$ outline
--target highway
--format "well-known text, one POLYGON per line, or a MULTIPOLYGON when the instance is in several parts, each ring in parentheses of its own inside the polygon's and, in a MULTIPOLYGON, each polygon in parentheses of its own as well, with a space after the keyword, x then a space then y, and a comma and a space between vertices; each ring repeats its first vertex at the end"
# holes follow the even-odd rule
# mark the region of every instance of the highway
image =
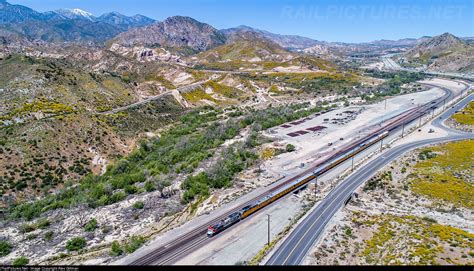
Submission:
POLYGON ((431 123, 439 129, 444 129, 448 131, 448 136, 439 138, 429 139, 409 143, 392 148, 379 157, 375 159, 356 171, 346 179, 332 191, 328 195, 290 234, 281 245, 274 253, 266 263, 268 265, 299 265, 312 246, 320 236, 327 224, 344 203, 352 194, 355 190, 384 166, 401 155, 413 149, 426 145, 451 141, 470 139, 474 139, 474 134, 458 131, 444 127, 443 122, 457 110, 463 107, 468 103, 473 100, 474 96, 472 93, 452 108, 450 108, 431 123))
POLYGON ((382 56, 381 59, 384 64, 385 68, 389 70, 400 70, 412 72, 417 72, 426 74, 430 75, 441 76, 457 78, 472 80, 474 80, 474 76, 469 74, 465 74, 450 72, 440 72, 432 71, 425 69, 426 70, 414 69, 406 68, 402 67, 396 62, 392 59, 390 57, 391 55, 387 56, 382 56))

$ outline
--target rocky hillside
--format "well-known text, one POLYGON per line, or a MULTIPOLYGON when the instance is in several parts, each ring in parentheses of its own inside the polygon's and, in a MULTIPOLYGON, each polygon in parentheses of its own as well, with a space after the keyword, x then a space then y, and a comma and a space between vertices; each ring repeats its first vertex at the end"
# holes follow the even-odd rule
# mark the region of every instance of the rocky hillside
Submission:
POLYGON ((449 33, 444 33, 444 34, 431 38, 420 43, 410 50, 406 52, 401 60, 403 64, 411 66, 426 65, 428 69, 439 71, 464 72, 470 72, 474 71, 474 46, 449 33))
POLYGON ((112 42, 125 46, 141 45, 146 46, 155 46, 181 48, 184 52, 188 49, 189 53, 204 51, 217 46, 224 44, 226 39, 223 34, 213 27, 207 24, 199 22, 189 17, 178 16, 168 17, 165 21, 140 28, 132 29, 119 35, 112 42))
POLYGON ((444 34, 437 36, 431 38, 420 43, 406 53, 407 57, 417 58, 421 58, 424 56, 438 56, 447 52, 451 50, 454 50, 458 48, 462 48, 466 44, 462 40, 455 36, 449 33, 444 33, 444 34))
POLYGON ((292 58, 291 54, 277 44, 258 33, 254 32, 242 31, 244 32, 236 32, 228 36, 225 44, 201 53, 191 58, 193 60, 197 60, 199 64, 210 66, 211 64, 217 69, 219 65, 221 69, 239 69, 240 67, 234 66, 241 64, 245 66, 245 63, 249 64, 253 63, 256 65, 258 63, 275 61, 282 62, 286 61, 292 58))
POLYGON ((284 35, 272 33, 267 31, 258 29, 243 25, 233 28, 225 29, 221 30, 224 34, 228 35, 232 35, 235 33, 244 31, 257 33, 281 46, 281 47, 289 49, 301 49, 310 47, 315 45, 319 43, 319 42, 310 38, 300 36, 296 35, 284 35))

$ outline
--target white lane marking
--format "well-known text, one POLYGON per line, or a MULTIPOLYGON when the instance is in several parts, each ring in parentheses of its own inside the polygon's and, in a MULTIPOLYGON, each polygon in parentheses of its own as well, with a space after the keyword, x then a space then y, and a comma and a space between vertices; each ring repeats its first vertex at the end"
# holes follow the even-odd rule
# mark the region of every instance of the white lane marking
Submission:
MULTIPOLYGON (((326 207, 322 211, 309 227, 307 228, 303 234, 303 235, 298 241, 291 251, 289 252, 287 256, 284 260, 283 262, 284 264, 287 260, 302 241, 308 233, 311 228, 314 224, 318 222, 318 220, 325 212, 329 207, 333 207, 332 205, 348 188, 352 188, 351 187, 349 184, 348 186, 346 186, 340 194, 334 197, 326 207)), ((372 170, 376 165, 376 163, 374 163, 374 164, 367 168, 368 169, 372 170)), ((356 180, 361 177, 364 177, 362 176, 357 176, 356 180)))
MULTIPOLYGON (((361 174, 369 169, 369 171, 378 166, 382 166, 386 163, 379 160, 375 160, 369 164, 365 167, 361 168, 357 173, 349 177, 354 180, 348 180, 333 190, 334 194, 343 187, 347 184, 347 185, 339 195, 332 199, 325 209, 324 208, 317 218, 313 222, 309 228, 303 233, 303 235, 284 260, 283 263, 284 265, 288 259, 296 248, 301 242, 307 234, 311 228, 317 221, 326 211, 338 199, 350 188, 357 184, 354 189, 361 185, 356 181, 359 179, 367 179, 361 174)), ((429 140, 422 142, 415 142, 408 144, 404 146, 400 146, 400 148, 391 150, 393 155, 392 160, 396 159, 399 155, 415 147, 419 147, 423 145, 430 144, 437 142, 439 140, 429 140)), ((299 258, 305 250, 307 246, 313 244, 308 242, 305 246, 303 250, 299 253, 297 258, 299 258)), ((317 227, 317 232, 324 223, 317 227)), ((304 226, 303 225, 307 224, 305 221, 300 227, 304 226)), ((375 172, 366 177, 368 178, 375 173, 375 172)), ((277 255, 281 254, 283 250, 281 250, 277 255)), ((445 140, 448 138, 443 138, 441 140, 445 140)), ((388 156, 384 156, 383 159, 384 159, 388 156)), ((298 233, 302 230, 297 230, 298 233)), ((297 236, 298 234, 293 235, 297 236)), ((306 221, 310 221, 309 219, 306 221)))

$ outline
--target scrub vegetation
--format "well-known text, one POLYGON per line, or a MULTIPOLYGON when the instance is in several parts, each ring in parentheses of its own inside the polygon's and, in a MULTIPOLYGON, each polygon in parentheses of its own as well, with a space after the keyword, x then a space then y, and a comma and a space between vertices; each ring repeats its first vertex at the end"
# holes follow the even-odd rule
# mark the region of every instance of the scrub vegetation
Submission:
POLYGON ((474 125, 474 102, 470 102, 464 109, 457 113, 452 116, 452 117, 457 123, 465 125, 474 125))
POLYGON ((474 186, 473 179, 472 162, 474 158, 474 140, 461 141, 449 143, 438 146, 422 149, 419 153, 420 162, 415 165, 415 170, 409 181, 410 186, 414 193, 430 198, 439 204, 450 203, 457 207, 474 208, 474 186))
POLYGON ((260 144, 256 132, 301 118, 322 110, 318 107, 311 107, 306 103, 287 106, 273 107, 262 110, 251 109, 234 119, 223 120, 223 111, 209 106, 194 110, 182 116, 174 127, 161 134, 161 137, 141 141, 138 148, 128 156, 120 159, 108 167, 106 172, 101 176, 90 174, 83 178, 77 186, 66 187, 55 194, 51 194, 35 201, 17 204, 10 209, 10 217, 32 219, 47 211, 62 208, 67 208, 83 204, 93 208, 118 202, 126 198, 130 194, 141 193, 145 191, 137 188, 137 184, 144 184, 148 182, 148 189, 159 186, 163 188, 172 183, 167 179, 172 174, 192 174, 202 160, 212 157, 214 149, 218 147, 227 140, 235 137, 243 128, 251 126, 251 134, 248 140, 243 144, 231 146, 224 151, 222 157, 207 171, 198 175, 189 177, 183 182, 182 187, 185 191, 182 202, 188 202, 194 199, 196 195, 207 195, 210 188, 218 188, 227 187, 232 184, 232 179, 235 174, 252 165, 257 159, 254 148, 260 144))

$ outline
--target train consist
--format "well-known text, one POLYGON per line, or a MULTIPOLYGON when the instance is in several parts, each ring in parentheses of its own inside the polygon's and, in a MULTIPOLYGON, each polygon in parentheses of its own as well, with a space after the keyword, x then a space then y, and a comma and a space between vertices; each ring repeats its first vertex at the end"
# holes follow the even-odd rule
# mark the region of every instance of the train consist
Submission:
POLYGON ((356 145, 349 150, 340 155, 336 155, 328 160, 328 161, 319 166, 313 171, 276 190, 252 204, 245 206, 240 210, 232 213, 222 220, 215 224, 208 227, 207 236, 211 237, 223 231, 243 219, 249 216, 287 194, 297 189, 302 187, 312 180, 325 173, 373 145, 382 140, 390 134, 386 131, 379 134, 374 135, 363 142, 356 145))

